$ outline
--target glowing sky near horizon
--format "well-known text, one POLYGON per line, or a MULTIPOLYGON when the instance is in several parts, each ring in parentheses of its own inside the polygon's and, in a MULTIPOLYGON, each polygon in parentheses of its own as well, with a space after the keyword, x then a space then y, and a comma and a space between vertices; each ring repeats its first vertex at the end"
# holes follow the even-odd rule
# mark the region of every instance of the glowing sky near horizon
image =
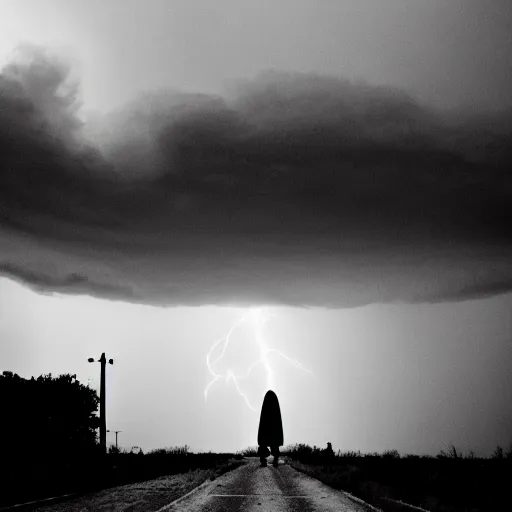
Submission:
MULTIPOLYGON (((436 453, 452 444, 463 450, 489 455, 497 443, 508 447, 512 416, 508 405, 512 397, 509 378, 512 361, 512 295, 502 297, 451 304, 401 306, 380 305, 344 310, 272 308, 273 317, 265 329, 269 344, 305 364, 312 374, 301 372, 279 357, 271 361, 282 412, 286 443, 303 442, 320 445, 330 441, 335 449, 377 451, 396 448, 403 453, 436 453)), ((3 368, 25 377, 50 373, 76 373, 78 379, 99 391, 99 365, 86 363, 89 357, 99 358, 102 350, 116 362, 107 368, 107 428, 123 431, 118 438, 122 447, 140 446, 145 450, 164 446, 189 445, 195 450, 234 451, 256 443, 259 412, 251 411, 232 383, 222 381, 210 389, 208 401, 204 401, 204 388, 212 380, 204 359, 213 342, 221 337, 246 311, 242 308, 159 308, 81 297, 39 295, 5 279, 0 279, 0 356, 3 368)), ((238 353, 230 355, 239 370, 254 356, 252 331, 238 332, 238 353)), ((261 406, 264 391, 257 373, 253 380, 243 384, 253 400, 261 406)))

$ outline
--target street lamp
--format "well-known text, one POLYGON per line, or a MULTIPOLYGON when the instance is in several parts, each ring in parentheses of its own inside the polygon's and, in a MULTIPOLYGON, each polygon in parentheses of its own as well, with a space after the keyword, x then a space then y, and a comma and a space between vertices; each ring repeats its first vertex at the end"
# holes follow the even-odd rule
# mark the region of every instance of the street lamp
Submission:
POLYGON ((107 432, 114 432, 116 436, 116 452, 118 449, 118 433, 123 432, 121 431, 113 431, 107 430, 107 432))
MULTIPOLYGON (((101 366, 101 372, 100 395, 100 444, 102 448, 103 453, 106 453, 106 422, 105 403, 106 399, 105 378, 105 366, 107 361, 104 353, 102 353, 101 358, 96 362, 100 362, 101 366)), ((89 358, 87 362, 91 363, 95 362, 94 358, 89 358)), ((113 359, 109 359, 108 362, 109 364, 113 365, 113 359)))

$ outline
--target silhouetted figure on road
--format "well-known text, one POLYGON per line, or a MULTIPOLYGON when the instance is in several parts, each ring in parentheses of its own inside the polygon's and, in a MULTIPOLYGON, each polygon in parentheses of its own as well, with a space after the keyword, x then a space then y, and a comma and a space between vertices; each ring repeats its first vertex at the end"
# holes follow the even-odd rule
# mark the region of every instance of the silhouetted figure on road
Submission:
POLYGON ((335 455, 330 442, 327 443, 327 448, 323 450, 322 451, 322 457, 325 465, 331 465, 335 459, 335 455))
POLYGON ((269 454, 273 454, 273 465, 277 468, 279 456, 279 447, 283 445, 283 433, 282 422, 279 404, 277 396, 271 389, 265 395, 262 407, 258 432, 258 453, 262 467, 267 465, 267 458, 269 454))

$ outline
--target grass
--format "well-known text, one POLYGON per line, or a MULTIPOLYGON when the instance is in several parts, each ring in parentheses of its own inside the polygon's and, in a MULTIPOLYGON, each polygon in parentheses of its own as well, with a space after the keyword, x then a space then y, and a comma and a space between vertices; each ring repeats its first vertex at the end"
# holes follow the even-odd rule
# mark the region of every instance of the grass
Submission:
POLYGON ((205 479, 213 479, 241 464, 240 457, 230 453, 191 453, 187 446, 165 448, 151 451, 145 454, 113 450, 104 457, 95 452, 87 458, 69 458, 65 460, 32 461, 28 460, 2 461, 0 478, 2 483, 2 490, 0 494, 0 507, 69 493, 90 491, 154 479, 165 476, 187 473, 196 470, 201 470, 205 479))
POLYGON ((249 447, 245 449, 238 452, 237 451, 237 456, 242 457, 257 457, 258 455, 257 450, 258 452, 258 448, 257 446, 255 447, 249 447))
MULTIPOLYGON (((401 501, 434 512, 480 512, 500 509, 500 503, 508 501, 508 486, 512 476, 512 453, 497 447, 490 458, 479 458, 472 453, 462 454, 452 446, 448 451, 442 451, 436 456, 401 455, 395 449, 382 453, 340 452, 328 454, 325 450, 302 443, 283 448, 281 453, 292 467, 318 479, 334 488, 343 490, 387 512, 397 511, 395 501, 401 501)), ((184 490, 208 479, 212 480, 243 463, 242 457, 257 457, 257 447, 251 447, 236 453, 191 453, 187 446, 158 449, 146 453, 111 450, 104 458, 93 452, 86 458, 78 458, 71 455, 65 460, 3 460, 0 468, 2 487, 0 495, 0 507, 62 494, 95 490, 186 474, 190 476, 176 479, 184 490)))
MULTIPOLYGON (((109 512, 122 510, 126 512, 156 512, 166 505, 183 496, 207 481, 217 478, 223 470, 211 469, 195 469, 185 473, 180 473, 168 476, 163 476, 156 479, 116 487, 84 495, 74 499, 58 504, 54 504, 38 510, 50 512, 109 512)), ((240 461, 232 461, 228 469, 233 469, 244 463, 240 461)))
POLYGON ((398 510, 395 501, 400 501, 435 512, 450 512, 469 511, 476 512, 500 509, 499 504, 508 499, 508 487, 512 473, 512 453, 507 457, 501 449, 497 449, 491 458, 477 458, 472 452, 466 455, 460 454, 453 446, 448 452, 442 451, 435 457, 411 455, 402 456, 395 450, 382 453, 363 454, 359 452, 340 452, 329 458, 318 448, 302 444, 286 447, 283 452, 292 467, 320 480, 334 488, 346 491, 387 512, 398 510))

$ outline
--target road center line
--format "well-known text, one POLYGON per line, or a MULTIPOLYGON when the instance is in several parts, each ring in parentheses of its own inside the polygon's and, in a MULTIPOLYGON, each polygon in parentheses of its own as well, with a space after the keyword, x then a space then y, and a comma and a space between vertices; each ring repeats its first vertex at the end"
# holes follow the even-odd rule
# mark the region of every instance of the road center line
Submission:
POLYGON ((219 497, 265 497, 288 498, 311 498, 311 496, 305 495, 291 495, 269 494, 211 494, 208 496, 219 497))

